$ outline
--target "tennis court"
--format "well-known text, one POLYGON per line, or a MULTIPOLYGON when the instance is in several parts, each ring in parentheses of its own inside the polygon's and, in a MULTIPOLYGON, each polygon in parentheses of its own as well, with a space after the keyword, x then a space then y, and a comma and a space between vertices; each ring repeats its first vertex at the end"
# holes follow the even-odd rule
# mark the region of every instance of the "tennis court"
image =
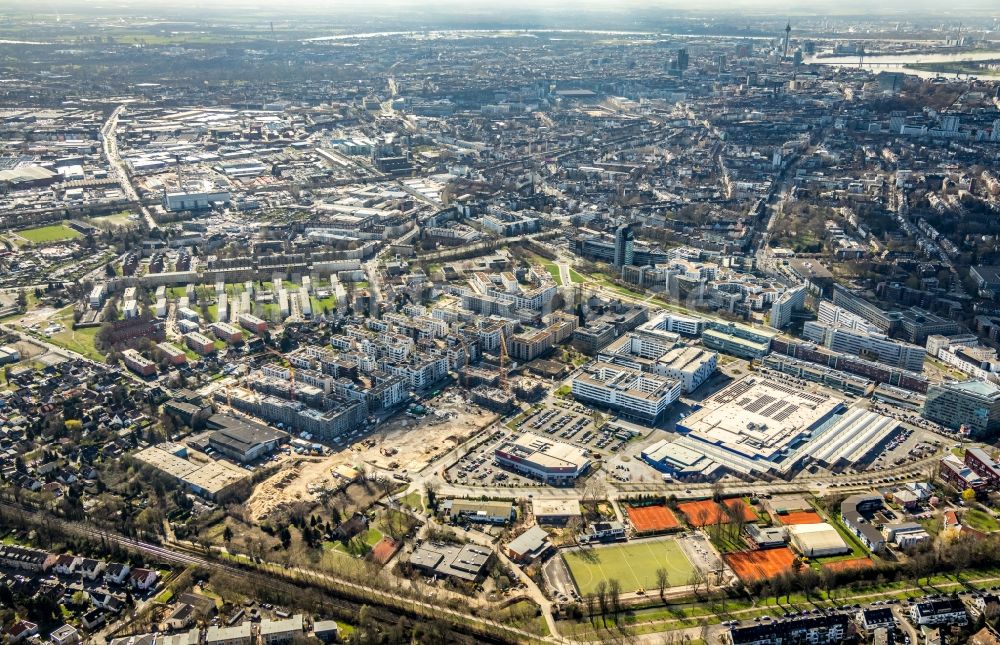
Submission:
MULTIPOLYGON (((683 514, 689 525, 698 528, 714 525, 721 519, 722 524, 729 521, 720 504, 710 500, 700 500, 677 504, 678 508, 683 514)), ((757 519, 756 512, 743 500, 738 498, 725 499, 724 504, 729 508, 731 513, 735 515, 741 513, 744 521, 752 521, 757 519)))
POLYGON ((815 511, 795 511, 782 514, 775 515, 775 519, 783 525, 818 524, 824 521, 815 511))
POLYGON ((825 569, 833 571, 838 571, 853 570, 871 568, 875 566, 873 561, 868 558, 857 558, 855 559, 850 559, 833 562, 829 562, 822 565, 825 569))
POLYGON ((779 548, 739 552, 727 554, 723 556, 729 566, 743 582, 772 578, 790 569, 795 559, 795 555, 786 547, 779 548))
POLYGON ((636 540, 626 543, 563 551, 563 558, 580 593, 585 594, 594 592, 600 580, 618 579, 623 592, 630 593, 640 588, 648 590, 658 589, 656 571, 661 568, 667 570, 670 587, 687 584, 696 569, 673 538, 658 538, 656 539, 636 540))
POLYGON ((639 507, 625 506, 626 512, 633 527, 640 533, 672 530, 681 526, 671 510, 664 505, 652 505, 639 507))

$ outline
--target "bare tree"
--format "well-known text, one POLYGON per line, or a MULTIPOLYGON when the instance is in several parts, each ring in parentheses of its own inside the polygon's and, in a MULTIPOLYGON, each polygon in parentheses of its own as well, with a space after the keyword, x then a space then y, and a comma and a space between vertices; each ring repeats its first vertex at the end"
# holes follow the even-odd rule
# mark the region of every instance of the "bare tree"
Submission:
POLYGON ((606 618, 608 610, 608 586, 606 580, 600 580, 595 588, 598 606, 604 627, 607 627, 606 618))
POLYGON ((661 600, 665 602, 665 591, 669 584, 669 575, 665 568, 662 567, 657 569, 656 573, 657 583, 661 600))
POLYGON ((712 499, 717 503, 722 503, 723 499, 724 491, 724 486, 721 481, 717 481, 713 483, 711 490, 712 490, 712 499))
POLYGON ((622 591, 620 582, 617 579, 613 578, 608 583, 608 592, 609 600, 616 625, 617 625, 622 605, 621 604, 621 595, 622 591))

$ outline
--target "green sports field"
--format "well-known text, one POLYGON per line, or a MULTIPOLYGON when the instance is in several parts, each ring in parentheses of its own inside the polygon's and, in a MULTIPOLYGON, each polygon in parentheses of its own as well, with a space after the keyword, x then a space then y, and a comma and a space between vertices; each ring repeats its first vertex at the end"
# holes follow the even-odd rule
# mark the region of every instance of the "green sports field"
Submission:
POLYGON ((669 580, 668 586, 686 585, 696 570, 673 538, 660 538, 567 551, 562 554, 581 595, 593 592, 600 580, 618 579, 623 592, 630 593, 640 588, 650 591, 658 588, 656 570, 663 567, 668 572, 669 580))
POLYGON ((62 224, 60 224, 16 231, 16 235, 34 244, 40 244, 82 237, 79 232, 62 224))

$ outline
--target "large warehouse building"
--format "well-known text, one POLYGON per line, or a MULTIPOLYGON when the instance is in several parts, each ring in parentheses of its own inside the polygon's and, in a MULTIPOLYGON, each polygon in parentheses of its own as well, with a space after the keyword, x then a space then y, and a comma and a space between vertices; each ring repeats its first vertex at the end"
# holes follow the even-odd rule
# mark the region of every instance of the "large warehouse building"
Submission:
POLYGON ((531 433, 526 433, 515 440, 502 443, 495 451, 495 460, 503 467, 539 480, 547 484, 560 486, 573 484, 577 478, 589 468, 591 462, 585 451, 567 443, 557 441, 531 433))
POLYGON ((786 476, 802 465, 815 462, 825 467, 836 468, 861 462, 886 444, 898 428, 898 423, 890 418, 862 409, 847 409, 841 399, 821 392, 797 387, 766 377, 751 375, 733 384, 705 400, 702 408, 677 424, 677 430, 685 434, 671 444, 650 446, 642 454, 643 459, 660 470, 681 475, 712 474, 721 468, 738 475, 750 476, 765 473, 786 476), (701 460, 693 460, 692 455, 703 456, 701 460))
POLYGON ((787 528, 791 542, 802 555, 809 557, 821 557, 839 555, 850 552, 850 549, 843 538, 835 528, 827 523, 791 525, 787 528))
POLYGON ((677 430, 686 435, 677 441, 690 449, 705 455, 730 471, 744 475, 783 470, 782 465, 798 446, 809 439, 844 408, 843 400, 820 392, 814 392, 766 377, 750 375, 732 384, 705 400, 701 408, 676 425, 677 430))

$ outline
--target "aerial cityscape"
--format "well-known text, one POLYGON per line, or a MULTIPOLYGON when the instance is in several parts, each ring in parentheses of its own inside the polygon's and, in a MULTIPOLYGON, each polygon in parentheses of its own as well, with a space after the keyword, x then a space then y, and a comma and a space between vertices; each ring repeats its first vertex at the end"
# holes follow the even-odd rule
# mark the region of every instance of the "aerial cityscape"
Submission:
POLYGON ((151 645, 479 643, 766 645, 815 644, 1000 645, 1000 5, 992 2, 656 2, 372 3, 8 0, 0 15, 0 643, 151 645))

